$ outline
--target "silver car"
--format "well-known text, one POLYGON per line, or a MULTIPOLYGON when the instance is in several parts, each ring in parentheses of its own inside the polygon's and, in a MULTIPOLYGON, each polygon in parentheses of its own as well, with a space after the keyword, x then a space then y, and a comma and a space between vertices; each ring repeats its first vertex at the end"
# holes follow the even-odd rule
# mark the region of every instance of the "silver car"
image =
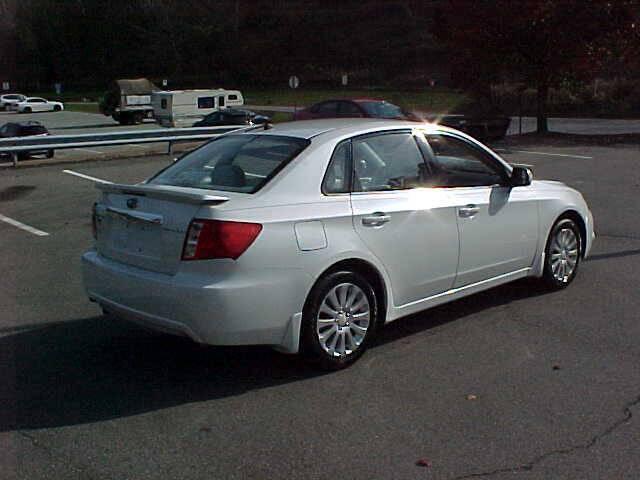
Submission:
POLYGON ((529 168, 510 165, 485 146, 463 133, 436 125, 397 121, 348 119, 305 121, 220 136, 182 158, 139 185, 99 184, 102 193, 94 208, 95 248, 83 254, 83 274, 88 296, 106 311, 160 330, 189 337, 198 342, 217 345, 266 344, 286 353, 304 353, 329 370, 344 367, 358 359, 383 323, 523 277, 537 277, 553 289, 565 288, 575 277, 581 260, 589 253, 594 237, 592 216, 581 194, 559 182, 533 181, 529 168))

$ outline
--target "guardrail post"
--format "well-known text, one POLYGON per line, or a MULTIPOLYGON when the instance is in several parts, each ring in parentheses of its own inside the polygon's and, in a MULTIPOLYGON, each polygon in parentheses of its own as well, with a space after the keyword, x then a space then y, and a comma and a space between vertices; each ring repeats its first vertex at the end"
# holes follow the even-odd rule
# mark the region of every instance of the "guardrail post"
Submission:
POLYGON ((168 142, 167 154, 169 155, 173 154, 172 153, 173 142, 171 141, 168 142))
POLYGON ((18 153, 16 152, 12 152, 11 155, 13 166, 13 167, 17 168, 18 160, 18 153))

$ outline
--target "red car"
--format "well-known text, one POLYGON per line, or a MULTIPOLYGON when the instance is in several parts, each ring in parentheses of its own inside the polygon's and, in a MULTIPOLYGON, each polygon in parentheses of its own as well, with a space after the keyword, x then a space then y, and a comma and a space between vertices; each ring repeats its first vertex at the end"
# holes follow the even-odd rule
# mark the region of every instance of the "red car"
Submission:
POLYGON ((293 120, 302 120, 328 118, 378 118, 408 120, 418 120, 397 106, 388 102, 378 99, 360 98, 358 99, 334 99, 323 101, 305 109, 297 111, 294 115, 293 120))

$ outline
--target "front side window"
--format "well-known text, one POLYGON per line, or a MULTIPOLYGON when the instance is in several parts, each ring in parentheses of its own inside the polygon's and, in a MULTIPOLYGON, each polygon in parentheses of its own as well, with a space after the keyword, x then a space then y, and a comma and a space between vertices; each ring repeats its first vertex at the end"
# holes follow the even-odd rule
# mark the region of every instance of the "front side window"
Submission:
POLYGON ((152 184, 249 193, 255 193, 272 178, 290 161, 309 145, 309 140, 299 138, 271 135, 229 135, 210 142, 186 155, 180 160, 150 179, 148 183, 152 184))
POLYGON ((198 97, 197 102, 199 110, 200 109, 208 109, 215 108, 215 97, 198 97))
POLYGON ((363 101, 358 103, 369 116, 379 118, 400 119, 405 117, 405 116, 401 108, 393 104, 383 101, 363 101))
POLYGON ((353 169, 354 173, 353 186, 353 191, 382 191, 413 188, 419 186, 424 182, 425 166, 424 160, 412 134, 408 132, 374 135, 353 140, 353 169))
POLYGON ((433 152, 433 157, 429 162, 430 174, 429 185, 436 187, 458 187, 489 186, 503 183, 503 175, 493 159, 486 153, 462 140, 445 135, 424 135, 433 152))
POLYGON ((351 102, 340 102, 338 108, 338 113, 340 116, 353 117, 361 117, 362 113, 357 105, 351 102))

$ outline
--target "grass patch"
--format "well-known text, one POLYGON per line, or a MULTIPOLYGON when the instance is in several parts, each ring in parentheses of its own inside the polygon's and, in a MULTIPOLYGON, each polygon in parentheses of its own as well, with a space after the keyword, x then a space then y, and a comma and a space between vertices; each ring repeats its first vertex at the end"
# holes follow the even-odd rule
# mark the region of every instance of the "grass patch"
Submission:
POLYGON ((69 111, 83 112, 90 113, 100 113, 99 110, 98 103, 86 103, 66 102, 65 105, 65 109, 69 111))

